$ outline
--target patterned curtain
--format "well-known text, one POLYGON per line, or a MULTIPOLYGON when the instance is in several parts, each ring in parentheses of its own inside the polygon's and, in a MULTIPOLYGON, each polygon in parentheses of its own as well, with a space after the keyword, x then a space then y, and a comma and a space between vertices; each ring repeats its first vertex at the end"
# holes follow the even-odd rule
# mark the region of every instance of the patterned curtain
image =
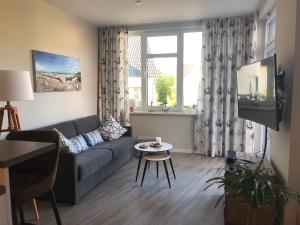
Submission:
POLYGON ((254 125, 249 121, 238 119, 236 85, 236 72, 238 67, 254 60, 255 47, 256 21, 254 16, 239 17, 216 19, 209 19, 204 21, 202 66, 202 78, 199 87, 199 93, 195 129, 195 153, 197 153, 212 157, 217 156, 224 156, 226 151, 230 150, 234 150, 238 152, 252 152, 252 149, 247 149, 253 147, 254 135, 254 125))
POLYGON ((129 124, 129 102, 128 79, 128 69, 127 52, 128 32, 126 27, 122 26, 116 27, 107 27, 99 29, 99 72, 98 76, 99 80, 98 91, 99 96, 98 103, 98 110, 100 118, 104 121, 109 112, 117 121, 124 125, 129 124))

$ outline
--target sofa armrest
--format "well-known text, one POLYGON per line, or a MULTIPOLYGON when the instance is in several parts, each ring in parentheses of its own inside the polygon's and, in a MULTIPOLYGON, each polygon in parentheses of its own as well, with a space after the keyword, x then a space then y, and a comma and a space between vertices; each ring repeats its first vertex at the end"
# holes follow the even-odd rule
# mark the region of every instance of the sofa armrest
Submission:
POLYGON ((77 155, 71 152, 63 151, 60 154, 57 172, 56 180, 54 186, 54 190, 57 201, 66 203, 75 204, 77 201, 78 196, 76 195, 77 191, 78 172, 77 161, 77 155))
POLYGON ((122 136, 127 136, 132 137, 133 133, 132 135, 132 126, 122 126, 127 129, 127 132, 122 136))

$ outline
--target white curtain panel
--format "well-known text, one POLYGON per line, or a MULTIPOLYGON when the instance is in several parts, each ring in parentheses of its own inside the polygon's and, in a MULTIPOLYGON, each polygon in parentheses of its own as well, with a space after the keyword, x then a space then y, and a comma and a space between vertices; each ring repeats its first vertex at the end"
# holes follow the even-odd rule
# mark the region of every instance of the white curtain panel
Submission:
POLYGON ((128 51, 128 32, 126 27, 122 26, 118 26, 116 27, 107 27, 99 29, 99 75, 98 96, 99 94, 98 103, 98 110, 100 118, 103 122, 109 113, 110 114, 123 125, 127 125, 129 122, 129 101, 128 78, 128 51))
POLYGON ((234 150, 238 152, 253 152, 254 144, 254 123, 242 120, 238 118, 236 89, 237 85, 236 76, 237 68, 243 65, 255 60, 256 34, 256 20, 254 16, 237 17, 217 19, 209 19, 204 21, 202 60, 202 78, 199 87, 199 93, 195 129, 195 153, 213 157, 216 156, 224 156, 227 150, 234 150))

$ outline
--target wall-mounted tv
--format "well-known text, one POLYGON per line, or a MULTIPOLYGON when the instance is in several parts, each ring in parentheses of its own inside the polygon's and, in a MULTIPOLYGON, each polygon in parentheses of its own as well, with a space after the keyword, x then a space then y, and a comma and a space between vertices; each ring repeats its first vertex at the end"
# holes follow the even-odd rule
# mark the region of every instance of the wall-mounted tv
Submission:
POLYGON ((237 71, 238 113, 239 117, 245 119, 253 121, 278 131, 279 129, 278 113, 277 88, 277 82, 276 55, 266 58, 251 64, 243 66, 237 71))

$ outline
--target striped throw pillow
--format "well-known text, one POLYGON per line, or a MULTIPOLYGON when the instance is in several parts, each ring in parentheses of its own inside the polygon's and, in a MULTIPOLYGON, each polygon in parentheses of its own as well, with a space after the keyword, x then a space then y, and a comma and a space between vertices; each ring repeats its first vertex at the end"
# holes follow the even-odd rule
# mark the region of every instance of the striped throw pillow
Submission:
POLYGON ((57 132, 60 138, 60 140, 63 146, 69 149, 70 152, 75 153, 79 153, 83 151, 88 149, 89 148, 85 140, 82 135, 77 136, 70 139, 66 138, 63 134, 56 129, 53 130, 56 132, 57 132))
POLYGON ((99 130, 94 130, 94 131, 87 133, 82 134, 82 135, 84 138, 86 142, 90 147, 102 142, 103 142, 103 140, 99 130))

